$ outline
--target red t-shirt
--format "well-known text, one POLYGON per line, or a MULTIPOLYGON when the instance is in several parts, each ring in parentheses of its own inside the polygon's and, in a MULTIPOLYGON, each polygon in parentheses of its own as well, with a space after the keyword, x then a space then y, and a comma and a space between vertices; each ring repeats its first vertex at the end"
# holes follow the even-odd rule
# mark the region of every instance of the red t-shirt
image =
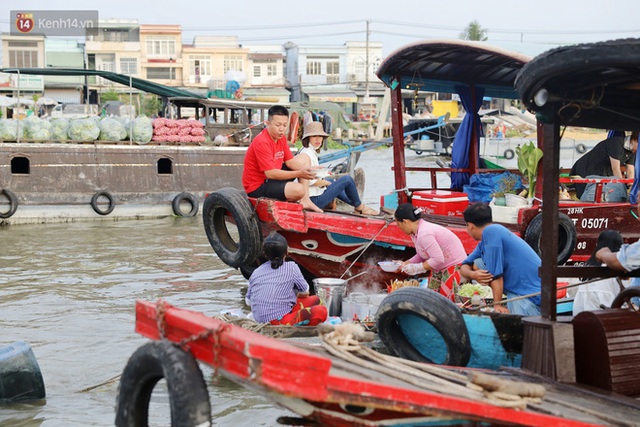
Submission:
POLYGON ((245 155, 242 181, 245 192, 250 193, 256 190, 265 182, 267 178, 264 172, 268 170, 278 169, 282 169, 283 163, 293 158, 286 139, 284 136, 275 143, 265 127, 253 140, 249 146, 245 155))

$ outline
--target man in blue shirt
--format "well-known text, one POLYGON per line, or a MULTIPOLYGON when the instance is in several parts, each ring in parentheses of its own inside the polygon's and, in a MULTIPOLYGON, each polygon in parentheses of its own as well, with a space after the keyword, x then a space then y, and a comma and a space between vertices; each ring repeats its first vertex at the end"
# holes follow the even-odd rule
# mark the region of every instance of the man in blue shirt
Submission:
POLYGON ((538 295, 520 299, 507 303, 507 307, 498 304, 494 308, 496 312, 535 316, 540 315, 540 300, 541 282, 538 271, 541 264, 541 259, 533 249, 522 239, 500 224, 493 224, 491 208, 486 203, 476 203, 469 206, 463 213, 469 235, 479 242, 476 248, 462 263, 460 272, 463 277, 491 287, 495 302, 500 301, 504 292, 509 299, 531 294, 538 293, 538 295))

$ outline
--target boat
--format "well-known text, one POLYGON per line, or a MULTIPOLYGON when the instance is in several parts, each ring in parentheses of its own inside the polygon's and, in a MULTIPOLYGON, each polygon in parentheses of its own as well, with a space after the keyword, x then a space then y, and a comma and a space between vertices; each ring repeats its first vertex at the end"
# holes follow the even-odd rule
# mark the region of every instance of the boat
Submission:
MULTIPOLYGON (((206 99, 190 93, 144 80, 109 72, 69 69, 2 69, 9 73, 57 75, 95 75, 128 85, 132 88, 157 94, 168 99, 168 117, 153 119, 153 138, 138 139, 133 136, 135 129, 128 125, 129 135, 122 141, 95 135, 89 139, 46 136, 29 139, 17 130, 13 138, 0 140, 0 225, 60 222, 158 218, 170 216, 189 217, 200 213, 203 200, 208 192, 228 186, 241 186, 241 175, 246 147, 253 134, 259 131, 266 117, 267 104, 258 102, 206 99)), ((26 121, 20 119, 14 128, 25 127, 26 121)))
MULTIPOLYGON (((164 376, 170 394, 172 421, 177 425, 197 425, 210 422, 208 395, 196 360, 211 366, 215 373, 232 379, 299 415, 286 420, 300 424, 316 423, 324 426, 453 425, 488 425, 637 426, 640 408, 640 314, 630 302, 630 288, 620 294, 611 308, 561 318, 557 315, 558 277, 611 277, 619 274, 605 267, 558 266, 558 197, 560 128, 578 116, 563 116, 567 106, 574 107, 579 100, 592 99, 592 90, 602 95, 589 105, 593 110, 584 115, 594 118, 593 126, 602 126, 599 110, 620 129, 640 129, 640 104, 631 101, 637 90, 640 39, 561 47, 541 55, 520 70, 516 82, 527 106, 542 116, 541 125, 547 150, 543 159, 543 210, 541 316, 523 318, 522 368, 504 367, 489 370, 435 365, 382 356, 355 342, 359 333, 348 325, 323 334, 321 346, 304 345, 261 336, 198 313, 159 302, 137 301, 136 306, 136 332, 153 340, 139 349, 129 361, 123 373, 116 411, 116 426, 130 425, 132 419, 145 420, 154 384, 164 376), (502 399, 478 400, 465 393, 471 388, 486 397, 498 397, 492 390, 516 389, 529 391, 498 394, 512 403, 506 405, 502 399), (544 89, 553 103, 534 104, 534 94, 544 89), (186 383, 191 394, 180 400, 186 383)), ((421 289, 402 288, 391 293, 380 306, 397 294, 421 289)), ((640 278, 640 270, 627 275, 640 278)), ((580 119, 584 127, 593 122, 580 119)), ((438 295, 424 289, 426 295, 438 295)))
POLYGON ((193 311, 175 307, 163 301, 154 302, 139 300, 136 304, 136 332, 152 340, 136 350, 127 363, 121 376, 116 406, 116 426, 146 425, 150 404, 156 382, 165 379, 171 412, 171 424, 189 427, 211 424, 211 411, 207 387, 198 362, 214 368, 214 375, 221 375, 256 392, 297 415, 278 420, 289 425, 318 425, 330 427, 485 425, 535 426, 552 425, 576 427, 602 425, 633 426, 640 415, 640 403, 635 399, 613 394, 599 393, 592 388, 558 382, 515 368, 505 368, 497 372, 417 363, 378 353, 357 342, 356 337, 368 338, 351 323, 325 329, 320 345, 271 338, 193 311))
POLYGON ((28 343, 22 341, 18 341, 7 345, 0 347, 0 404, 5 404, 21 402, 44 400, 46 396, 45 386, 42 374, 38 363, 32 349, 28 343))
MULTIPOLYGON (((216 197, 204 202, 203 219, 209 240, 218 256, 228 265, 249 272, 258 263, 260 238, 275 230, 284 235, 289 243, 291 258, 299 264, 308 277, 341 277, 344 273, 357 274, 368 269, 367 283, 375 283, 380 288, 399 275, 378 270, 377 262, 390 259, 407 259, 414 254, 411 240, 400 231, 390 215, 399 203, 410 202, 422 207, 428 221, 447 226, 459 237, 469 254, 477 244, 468 234, 462 216, 463 210, 472 199, 469 195, 468 185, 472 176, 490 176, 504 171, 497 169, 480 169, 479 164, 479 116, 468 113, 455 136, 451 167, 419 167, 406 164, 402 117, 401 88, 410 87, 428 91, 461 92, 471 102, 471 94, 510 99, 520 99, 514 85, 517 73, 532 59, 524 55, 474 42, 433 40, 410 44, 395 51, 381 63, 377 76, 392 90, 393 162, 395 189, 391 194, 381 195, 381 208, 387 215, 376 217, 365 217, 343 212, 305 212, 300 205, 268 199, 247 199, 241 190, 227 189, 212 192, 216 197), (425 173, 426 187, 408 188, 407 173, 425 173), (449 173, 451 185, 447 188, 439 188, 437 176, 449 173), (225 197, 236 192, 232 202, 225 197)), ((640 239, 640 227, 634 211, 635 205, 625 202, 584 202, 564 199, 559 205, 558 240, 558 264, 585 262, 594 250, 598 234, 605 229, 621 230, 626 243, 640 239)), ((520 206, 492 206, 494 221, 502 224, 521 237, 540 254, 542 214, 542 168, 538 167, 534 196, 520 206)), ((605 183, 630 180, 599 179, 597 196, 602 194, 601 186, 605 183)), ((545 151, 543 134, 539 132, 538 146, 545 151)), ((351 283, 355 286, 363 283, 363 279, 351 283)), ((468 105, 470 112, 479 107, 468 105)))

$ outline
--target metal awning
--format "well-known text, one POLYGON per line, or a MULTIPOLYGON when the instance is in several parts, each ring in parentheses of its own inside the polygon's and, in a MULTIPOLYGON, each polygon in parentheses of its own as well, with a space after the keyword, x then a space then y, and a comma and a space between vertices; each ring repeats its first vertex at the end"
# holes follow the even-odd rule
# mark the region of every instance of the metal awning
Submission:
POLYGON ((139 90, 165 97, 192 97, 204 99, 206 97, 188 91, 175 88, 138 78, 112 72, 88 69, 56 68, 6 68, 0 70, 0 72, 12 74, 37 75, 77 76, 98 76, 125 86, 130 86, 139 90))

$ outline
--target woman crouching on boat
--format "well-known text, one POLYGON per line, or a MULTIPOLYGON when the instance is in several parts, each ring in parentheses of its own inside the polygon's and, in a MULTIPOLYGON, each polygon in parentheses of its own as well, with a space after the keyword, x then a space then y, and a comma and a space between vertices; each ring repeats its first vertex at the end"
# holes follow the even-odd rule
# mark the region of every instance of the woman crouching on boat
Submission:
MULTIPOLYGON (((336 180, 330 179, 322 179, 308 180, 300 179, 300 182, 308 188, 308 195, 311 201, 318 207, 317 211, 322 212, 322 208, 329 205, 337 198, 346 203, 354 207, 356 213, 364 215, 378 215, 379 212, 367 206, 362 203, 357 190, 356 184, 352 177, 348 175, 343 175, 336 180)), ((304 127, 302 142, 303 148, 297 156, 296 156, 305 167, 319 167, 318 152, 328 134, 324 133, 322 123, 318 122, 311 122, 304 127)))
POLYGON ((416 250, 416 255, 402 263, 400 268, 403 273, 412 276, 418 276, 429 273, 428 282, 428 287, 440 293, 453 301, 456 289, 462 280, 458 271, 461 263, 467 256, 461 240, 449 229, 439 225, 428 222, 421 218, 422 210, 409 203, 399 205, 394 216, 399 228, 410 237, 416 250))
POLYGON ((318 296, 309 296, 309 286, 296 263, 292 261, 284 261, 288 251, 288 244, 285 238, 277 233, 272 233, 264 240, 263 247, 264 256, 269 260, 254 270, 249 279, 249 287, 246 296, 246 303, 251 307, 254 319, 261 323, 271 323, 272 325, 313 326, 323 322, 327 319, 328 312, 326 307, 322 305, 318 296))

